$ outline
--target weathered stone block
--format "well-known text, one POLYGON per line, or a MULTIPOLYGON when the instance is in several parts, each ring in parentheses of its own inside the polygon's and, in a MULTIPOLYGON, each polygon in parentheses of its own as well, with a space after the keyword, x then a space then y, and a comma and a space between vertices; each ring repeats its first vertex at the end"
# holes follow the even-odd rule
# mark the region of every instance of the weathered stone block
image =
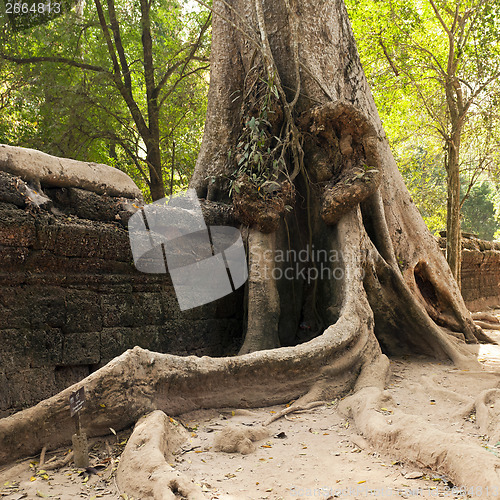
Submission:
POLYGON ((100 332, 73 332, 64 335, 64 346, 62 356, 62 361, 58 364, 67 365, 87 365, 100 363, 100 332))
POLYGON ((64 333, 85 332, 99 332, 102 328, 102 324, 101 303, 99 294, 79 289, 81 290, 68 290, 65 297, 66 319, 63 329, 64 333))

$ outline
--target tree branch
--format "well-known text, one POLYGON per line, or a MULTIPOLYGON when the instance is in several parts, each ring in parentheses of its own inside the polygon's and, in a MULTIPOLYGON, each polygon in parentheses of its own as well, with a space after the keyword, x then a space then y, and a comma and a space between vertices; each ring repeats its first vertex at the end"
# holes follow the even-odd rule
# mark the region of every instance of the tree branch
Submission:
POLYGON ((112 61, 114 70, 113 79, 117 88, 125 101, 138 128, 139 132, 143 138, 149 137, 149 129, 139 108, 132 95, 131 90, 125 86, 121 78, 121 73, 113 44, 108 29, 106 21, 100 0, 94 0, 102 32, 107 44, 109 54, 112 61))
POLYGON ((445 31, 448 35, 449 37, 454 35, 452 35, 452 33, 444 21, 440 14, 438 9, 433 0, 429 0, 430 3, 435 13, 438 20, 445 31))
POLYGON ((121 38, 119 26, 116 15, 114 0, 107 0, 108 10, 111 26, 113 33, 116 49, 120 62, 125 86, 130 90, 132 89, 132 85, 131 81, 130 70, 126 57, 121 38))
POLYGON ((167 70, 163 77, 154 91, 155 96, 158 96, 161 90, 175 70, 180 66, 183 65, 181 72, 182 75, 190 61, 194 58, 196 53, 200 46, 204 35, 211 23, 212 15, 210 13, 201 29, 197 41, 193 45, 189 53, 184 60, 179 62, 172 67, 167 70))
POLYGON ((396 77, 400 76, 399 75, 399 71, 390 57, 386 48, 381 38, 379 38, 378 42, 382 49, 384 54, 392 69, 396 77))
POLYGON ((160 107, 162 106, 164 102, 173 92, 177 87, 180 82, 189 76, 203 70, 208 70, 210 66, 206 65, 207 66, 201 66, 194 69, 180 76, 176 81, 168 90, 162 97, 160 103, 160 107))
POLYGON ((86 63, 75 61, 74 60, 62 57, 49 56, 45 56, 25 58, 20 58, 7 55, 2 53, 0 54, 0 58, 19 64, 35 64, 41 62, 49 62, 65 64, 71 66, 96 72, 112 74, 105 68, 86 63))

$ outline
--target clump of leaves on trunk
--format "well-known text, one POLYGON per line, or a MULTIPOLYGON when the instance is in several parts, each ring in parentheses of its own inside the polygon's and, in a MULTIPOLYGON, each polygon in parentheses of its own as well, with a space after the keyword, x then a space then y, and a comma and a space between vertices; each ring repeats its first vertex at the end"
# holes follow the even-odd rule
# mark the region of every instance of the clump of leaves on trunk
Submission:
POLYGON ((265 232, 274 231, 279 223, 280 217, 286 210, 291 210, 294 199, 294 188, 288 177, 286 168, 287 160, 287 149, 285 141, 281 137, 283 115, 276 86, 272 81, 268 82, 257 76, 250 85, 242 112, 242 130, 235 150, 229 152, 229 159, 235 162, 235 169, 230 179, 230 192, 236 212, 240 220, 249 225, 255 225, 265 232))

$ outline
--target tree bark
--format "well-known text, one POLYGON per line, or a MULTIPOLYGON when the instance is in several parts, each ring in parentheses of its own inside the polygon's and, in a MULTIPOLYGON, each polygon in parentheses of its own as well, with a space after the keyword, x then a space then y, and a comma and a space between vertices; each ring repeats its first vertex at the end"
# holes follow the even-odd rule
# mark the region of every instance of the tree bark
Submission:
POLYGON ((165 188, 162 168, 161 159, 161 153, 159 145, 159 135, 157 143, 155 138, 150 142, 146 142, 147 153, 146 160, 148 165, 150 181, 149 181, 151 196, 153 201, 161 199, 165 197, 165 188))
POLYGON ((449 266, 459 288, 461 284, 461 259, 462 255, 461 236, 461 223, 460 166, 459 162, 460 154, 460 143, 461 129, 455 129, 451 139, 448 143, 447 152, 447 230, 446 255, 449 266))

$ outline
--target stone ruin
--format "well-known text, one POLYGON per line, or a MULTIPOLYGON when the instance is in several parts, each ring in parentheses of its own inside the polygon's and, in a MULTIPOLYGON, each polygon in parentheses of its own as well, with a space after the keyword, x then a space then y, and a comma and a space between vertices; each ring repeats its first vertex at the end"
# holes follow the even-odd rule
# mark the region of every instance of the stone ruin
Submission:
POLYGON ((127 222, 131 215, 143 205, 141 192, 127 175, 113 167, 58 158, 34 150, 0 145, 0 417, 49 397, 83 378, 126 350, 135 346, 166 353, 219 356, 236 353, 242 338, 242 290, 211 304, 182 312, 179 308, 169 276, 139 273, 134 267, 128 239, 127 222))

